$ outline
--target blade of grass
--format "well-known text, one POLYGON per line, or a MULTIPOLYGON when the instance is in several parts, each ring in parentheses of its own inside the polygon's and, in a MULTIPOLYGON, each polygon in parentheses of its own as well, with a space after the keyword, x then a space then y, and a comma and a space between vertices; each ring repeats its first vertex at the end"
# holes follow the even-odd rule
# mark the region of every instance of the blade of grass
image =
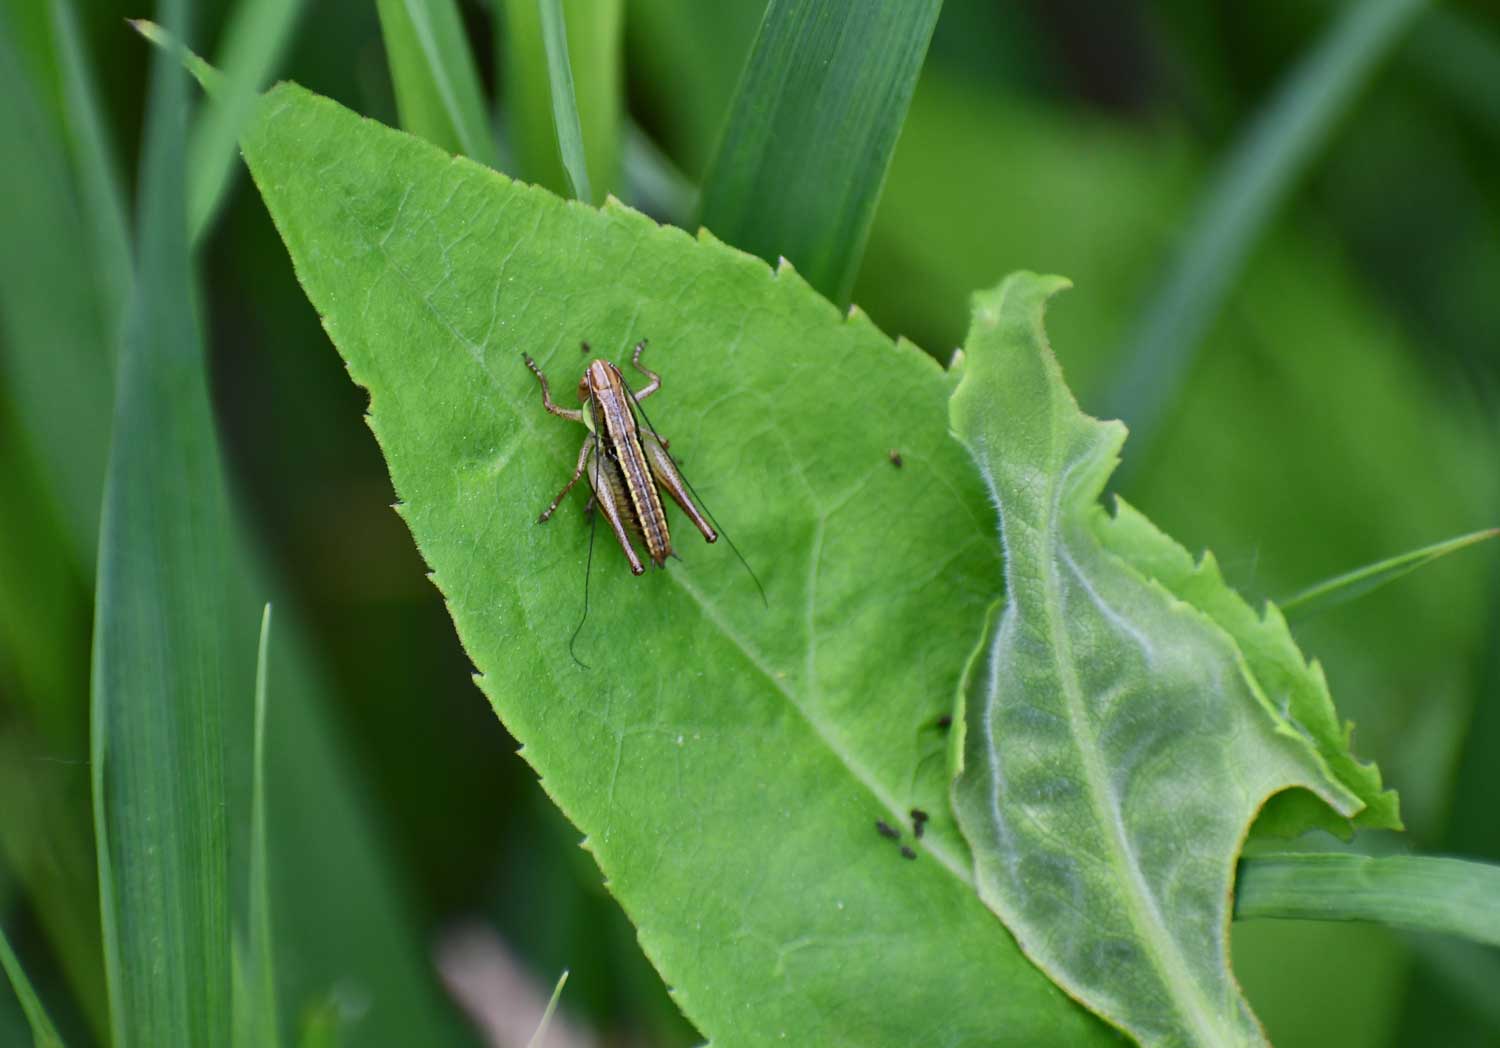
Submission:
POLYGON ((1209 182, 1186 225, 1187 232, 1120 351, 1114 378, 1108 385, 1103 417, 1123 419, 1130 427, 1134 452, 1117 476, 1117 484, 1141 466, 1149 446, 1188 375, 1203 338, 1242 271, 1249 254, 1355 99, 1426 6, 1429 0, 1360 0, 1341 13, 1319 42, 1291 70, 1274 95, 1233 144, 1209 182))
POLYGON ((505 105, 519 176, 554 191, 594 204, 617 185, 621 151, 621 0, 573 0, 565 6, 558 0, 503 0, 503 30, 499 36, 502 66, 506 70, 505 105))
MULTIPOLYGON (((129 257, 112 264, 107 231, 111 178, 83 61, 68 8, 37 3, 32 16, 48 31, 34 38, 47 54, 20 55, 9 22, 13 7, 0 12, 0 134, 19 159, 0 168, 0 383, 0 475, 6 481, 6 508, 0 514, 0 645, 11 677, 0 685, 9 714, 0 732, 0 848, 19 879, 73 1000, 97 1041, 108 1031, 108 1007, 102 962, 88 767, 87 647, 91 616, 87 580, 92 580, 119 316, 113 297, 129 284, 129 257), (115 263, 128 270, 115 283, 106 278, 115 263), (44 92, 54 96, 51 108, 39 101, 44 92)), ((113 233, 126 236, 122 218, 113 233)))
POLYGON ((57 1031, 14 952, 2 928, 0 928, 0 968, 4 969, 30 1026, 36 1048, 63 1048, 64 1043, 57 1031))
POLYGON ((112 335, 107 345, 112 352, 123 320, 131 283, 130 236, 122 181, 100 111, 90 66, 69 0, 50 0, 49 8, 61 82, 65 131, 68 139, 79 193, 84 227, 88 231, 102 327, 112 335))
POLYGON ((1451 553, 1500 535, 1500 528, 1492 528, 1459 536, 1358 568, 1323 581, 1277 603, 1289 619, 1304 619, 1366 594, 1421 568, 1451 553))
MULTIPOLYGON (((365 1003, 346 1010, 344 1025, 352 1025, 355 1011, 364 1016, 363 1044, 466 1044, 470 1042, 424 959, 423 943, 410 900, 402 889, 400 863, 387 844, 386 828, 371 805, 331 715, 335 690, 303 627, 283 609, 278 630, 278 658, 268 668, 271 692, 284 697, 278 717, 266 724, 268 775, 279 787, 266 801, 277 806, 268 816, 270 880, 297 888, 280 895, 278 940, 299 962, 281 970, 283 995, 304 1001, 336 984, 365 1003)), ((39 389, 69 388, 69 397, 41 396, 48 419, 23 418, 29 445, 46 448, 60 465, 44 474, 56 486, 61 473, 78 468, 70 456, 97 453, 103 467, 108 421, 97 427, 97 452, 84 440, 97 410, 107 418, 111 383, 108 368, 79 368, 69 381, 39 389), (38 437, 44 423, 77 440, 60 448, 38 437)), ((184 63, 209 91, 219 88, 219 72, 198 58, 182 55, 170 35, 150 22, 135 27, 175 62, 184 63)), ((234 544, 233 584, 249 593, 270 591, 266 566, 243 541, 234 544)), ((0 348, 25 352, 26 359, 50 360, 61 355, 50 328, 36 327, 0 348)), ((44 180, 28 195, 11 198, 0 192, 0 219, 9 219, 6 201, 23 201, 34 211, 51 185, 44 180)), ((250 629, 251 599, 232 605, 231 637, 250 629)), ((96 525, 89 524, 90 545, 75 550, 75 564, 92 574, 96 525)), ((0 165, 0 187, 8 174, 38 175, 29 165, 0 165)), ((63 208, 51 228, 54 241, 72 213, 63 208)), ((77 283, 85 265, 56 271, 77 283)), ((14 283, 0 282, 5 305, 18 289, 14 283)), ((16 111, 14 106, 0 106, 0 130, 16 111)), ((90 498, 97 517, 100 491, 96 486, 90 498)), ((76 319, 64 309, 50 311, 55 318, 76 319)), ((212 441, 212 432, 198 432, 192 439, 212 441)), ((0 60, 0 85, 11 67, 0 60)), ((55 245, 43 237, 37 249, 44 252, 55 245)), ((99 904, 99 891, 90 894, 88 907, 99 904)), ((8 39, 0 31, 0 58, 8 39)), ((86 911, 79 907, 68 916, 75 920, 86 911)), ((86 795, 83 828, 89 829, 86 795)))
MULTIPOLYGON (((559 6, 567 59, 565 72, 571 79, 583 165, 590 190, 589 202, 599 203, 620 187, 631 144, 623 109, 623 0, 566 0, 559 6)), ((560 144, 559 119, 554 111, 560 97, 552 82, 554 70, 543 32, 542 10, 545 5, 537 0, 496 0, 496 58, 504 72, 504 111, 519 177, 563 195, 573 192, 560 144)))
POLYGON ((580 149, 592 194, 585 199, 597 204, 619 189, 625 155, 623 47, 624 0, 564 0, 561 9, 581 140, 580 149))
POLYGON ((40 87, 27 74, 7 13, 0 9, 0 139, 16 160, 0 164, 0 297, 0 364, 4 369, 3 384, 33 457, 49 480, 71 553, 91 573, 97 541, 100 493, 107 447, 115 328, 104 320, 110 309, 91 279, 96 267, 87 249, 91 239, 81 220, 85 208, 72 186, 66 142, 57 123, 48 116, 40 87), (59 399, 68 399, 66 410, 57 409, 59 399))
POLYGON ((1500 947, 1500 866, 1459 859, 1427 856, 1370 856, 1339 853, 1317 854, 1263 854, 1240 862, 1234 901, 1236 919, 1266 918, 1371 921, 1415 931, 1441 933, 1500 947))
POLYGON ((169 54, 177 56, 185 68, 194 78, 207 95, 214 97, 225 89, 224 76, 222 72, 182 44, 180 40, 169 31, 156 23, 146 19, 130 19, 127 23, 150 43, 169 54))
POLYGON ((848 301, 889 164, 941 6, 941 0, 918 0, 897 4, 863 5, 830 0, 772 0, 765 14, 703 186, 701 222, 723 240, 772 262, 784 255, 812 285, 843 305, 848 301))
POLYGON ((544 1038, 551 1021, 569 974, 568 970, 564 969, 556 983, 536 1030, 528 1042, 527 1048, 543 1048, 544 1038))
MULTIPOLYGON (((105 958, 114 1045, 223 1044, 228 1042, 231 974, 224 763, 224 594, 229 527, 208 400, 205 361, 197 329, 185 202, 186 79, 177 56, 159 53, 152 62, 141 185, 137 278, 123 342, 100 530, 92 679, 92 772, 105 958)), ((186 15, 181 0, 163 0, 164 24, 180 37, 186 15)))
POLYGON ((304 6, 304 0, 241 0, 231 15, 216 65, 223 73, 223 85, 211 104, 203 107, 192 130, 188 150, 188 210, 190 235, 196 243, 210 226, 229 187, 238 157, 238 137, 260 89, 268 82, 285 51, 304 6))
POLYGON ((281 1041, 275 982, 274 956, 269 878, 265 764, 269 647, 273 607, 267 602, 263 612, 257 658, 254 711, 249 892, 248 981, 249 998, 244 1002, 245 1011, 235 1022, 249 1033, 249 1043, 261 1048, 275 1048, 281 1041))
POLYGON ((552 107, 552 97, 546 51, 542 38, 540 10, 537 0, 495 0, 494 59, 504 76, 501 106, 505 122, 506 134, 517 176, 524 181, 543 186, 560 196, 570 192, 568 176, 562 165, 552 107))
POLYGON ((560 0, 537 0, 542 40, 546 57, 552 114, 558 149, 573 198, 588 202, 593 200, 586 164, 566 28, 560 0))
POLYGON ((498 158, 478 75, 455 0, 378 0, 378 11, 402 127, 452 152, 462 154, 493 168, 498 167, 498 158))

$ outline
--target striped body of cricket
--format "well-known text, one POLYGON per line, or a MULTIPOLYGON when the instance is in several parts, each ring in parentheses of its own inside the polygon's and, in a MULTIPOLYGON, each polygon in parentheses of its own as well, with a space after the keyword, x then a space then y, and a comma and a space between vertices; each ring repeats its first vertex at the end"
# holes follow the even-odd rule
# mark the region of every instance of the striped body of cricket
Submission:
POLYGON ((608 522, 635 575, 646 571, 631 538, 641 541, 651 562, 661 567, 673 553, 669 528, 660 493, 663 489, 679 505, 710 544, 716 541, 719 533, 695 503, 688 486, 668 452, 668 443, 649 428, 643 430, 637 423, 636 406, 660 388, 660 376, 642 366, 639 359, 647 343, 643 340, 634 347, 631 364, 648 379, 647 385, 632 394, 617 366, 604 359, 592 359, 578 385, 580 409, 565 409, 552 402, 547 377, 528 355, 523 358, 541 385, 545 410, 557 416, 584 424, 589 431, 580 451, 574 474, 537 521, 545 523, 581 477, 588 475, 593 492, 593 502, 608 522))

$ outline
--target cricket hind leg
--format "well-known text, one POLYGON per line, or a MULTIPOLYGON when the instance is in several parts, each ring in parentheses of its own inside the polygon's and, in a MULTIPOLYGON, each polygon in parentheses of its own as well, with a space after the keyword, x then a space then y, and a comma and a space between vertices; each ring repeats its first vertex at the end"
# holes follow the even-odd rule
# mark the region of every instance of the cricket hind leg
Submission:
POLYGON ((577 462, 575 472, 567 483, 537 520, 539 524, 547 522, 573 487, 584 474, 591 454, 596 444, 596 438, 591 434, 584 440, 577 462))
POLYGON ((650 430, 639 433, 641 445, 646 454, 651 472, 657 481, 688 516, 708 543, 715 543, 718 538, 718 532, 697 506, 676 464, 667 451, 667 443, 650 430))
MULTIPOLYGON (((690 484, 682 476, 666 449, 666 442, 659 437, 647 418, 648 430, 638 435, 654 476, 693 521, 708 542, 715 542, 720 534, 708 518, 708 514, 699 510, 690 484)), ((753 581, 765 605, 769 608, 769 602, 763 586, 753 569, 726 532, 724 538, 753 581)))
POLYGON ((606 461, 596 448, 590 454, 588 468, 593 486, 595 503, 598 510, 604 516, 628 560, 632 574, 637 576, 644 573, 645 569, 631 541, 621 513, 620 501, 617 497, 617 488, 610 477, 600 476, 604 469, 618 469, 613 463, 606 461))

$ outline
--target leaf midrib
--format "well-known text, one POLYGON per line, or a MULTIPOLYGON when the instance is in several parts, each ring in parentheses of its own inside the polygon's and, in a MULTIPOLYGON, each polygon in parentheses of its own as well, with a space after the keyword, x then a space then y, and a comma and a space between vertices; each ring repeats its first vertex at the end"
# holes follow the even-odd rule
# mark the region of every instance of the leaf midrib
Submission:
POLYGON ((1041 529, 1044 599, 1044 612, 1052 642, 1050 647, 1066 705, 1071 734, 1084 765, 1088 793, 1096 822, 1107 830, 1104 836, 1107 861, 1116 873, 1116 883, 1130 884, 1125 912, 1150 957, 1165 990, 1202 1045, 1234 1043, 1222 1038, 1213 1014, 1169 934, 1124 832, 1123 822, 1105 790, 1102 757, 1087 717, 1081 686, 1074 672, 1070 638, 1063 620, 1058 547, 1067 545, 1060 534, 1061 502, 1070 476, 1083 460, 1076 460, 1063 468, 1060 451, 1063 442, 1054 418, 1050 438, 1046 526, 1041 529))
MULTIPOLYGON (((849 752, 848 748, 826 723, 799 700, 795 692, 781 679, 763 655, 736 632, 706 594, 693 585, 689 572, 679 565, 667 576, 698 605, 707 619, 746 659, 806 722, 814 734, 843 765, 848 773, 874 797, 899 824, 905 822, 905 812, 892 793, 849 752)), ((973 875, 946 844, 933 837, 922 850, 938 860, 939 866, 970 890, 974 889, 973 875)))

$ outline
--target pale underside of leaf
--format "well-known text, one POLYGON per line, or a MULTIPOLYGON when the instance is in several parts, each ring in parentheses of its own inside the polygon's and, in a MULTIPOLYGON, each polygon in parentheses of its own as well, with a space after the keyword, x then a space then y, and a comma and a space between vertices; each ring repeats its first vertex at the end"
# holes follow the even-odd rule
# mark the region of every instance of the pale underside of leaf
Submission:
POLYGON ((1242 653, 1221 626, 1101 545, 1095 533, 1098 497, 1124 442, 1123 426, 1092 420, 1079 411, 1047 346, 1041 320, 1044 301, 1065 282, 1018 273, 993 292, 977 296, 962 383, 952 399, 952 422, 985 476, 1000 515, 1007 597, 966 680, 963 766, 953 792, 957 816, 974 851, 979 892, 1010 927, 1029 956, 1073 995, 1144 1044, 1217 1046, 1262 1043, 1263 1036, 1228 967, 1227 931, 1233 864, 1249 824, 1269 796, 1288 788, 1303 787, 1348 817, 1361 803, 1327 768, 1309 739, 1279 715, 1259 690, 1242 653))
POLYGON ((967 851, 945 810, 944 714, 1000 573, 984 491, 946 427, 947 376, 912 347, 892 343, 859 313, 839 314, 798 279, 713 241, 662 228, 616 204, 598 211, 530 189, 286 85, 268 94, 244 151, 309 295, 357 382, 371 391, 370 423, 386 455, 406 519, 445 597, 487 695, 558 803, 576 824, 683 1009, 715 1043, 893 1044, 1102 1043, 1112 1036, 1035 970, 975 894, 967 851), (563 404, 586 361, 577 343, 622 364, 642 336, 664 387, 647 405, 651 420, 765 583, 769 610, 729 551, 678 527, 679 564, 632 579, 604 529, 597 535, 589 619, 578 646, 594 672, 573 665, 566 646, 580 609, 588 538, 575 501, 542 528, 534 520, 570 473, 584 430, 547 415, 520 354, 535 356, 563 404), (915 861, 874 830, 877 818, 899 827, 915 861), (912 807, 931 814, 921 841, 909 829, 912 807))

